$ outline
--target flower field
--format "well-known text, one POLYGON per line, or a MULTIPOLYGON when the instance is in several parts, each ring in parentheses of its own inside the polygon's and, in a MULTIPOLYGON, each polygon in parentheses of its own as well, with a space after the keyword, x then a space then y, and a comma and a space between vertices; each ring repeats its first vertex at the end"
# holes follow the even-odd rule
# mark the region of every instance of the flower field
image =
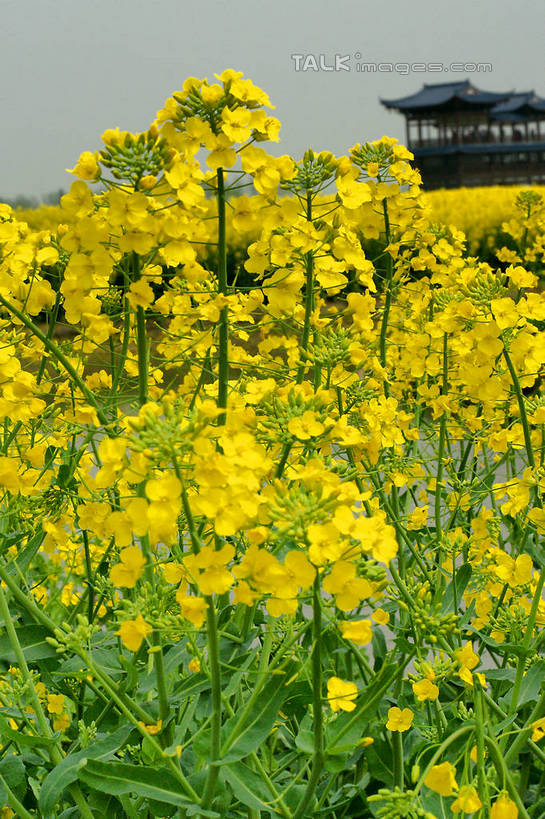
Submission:
POLYGON ((354 145, 344 157, 308 150, 300 160, 266 151, 281 128, 266 93, 238 72, 227 70, 210 81, 189 77, 143 133, 106 130, 100 152, 84 151, 71 172, 76 178, 59 206, 22 214, 0 204, 1 424, 0 441, 0 813, 1 817, 233 817, 439 819, 453 815, 497 819, 545 816, 545 599, 545 392, 545 302, 542 295, 545 209, 541 190, 525 188, 423 193, 408 150, 391 138, 354 145))

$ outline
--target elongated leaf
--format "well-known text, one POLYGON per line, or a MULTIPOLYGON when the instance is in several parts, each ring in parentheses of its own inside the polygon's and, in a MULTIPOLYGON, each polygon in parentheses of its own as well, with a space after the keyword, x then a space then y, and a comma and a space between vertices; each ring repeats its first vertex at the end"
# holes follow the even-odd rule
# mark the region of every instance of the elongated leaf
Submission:
POLYGON ((236 798, 245 805, 253 810, 266 811, 270 810, 266 803, 271 797, 262 779, 252 770, 242 762, 237 762, 225 766, 222 770, 225 779, 231 787, 236 798))
POLYGON ((0 773, 9 786, 14 789, 25 781, 25 768, 22 757, 10 754, 9 754, 0 761, 0 773))
POLYGON ((26 789, 26 775, 24 763, 21 757, 10 754, 0 761, 0 799, 4 805, 9 803, 8 796, 3 784, 4 781, 9 788, 19 796, 22 797, 26 789))
POLYGON ((307 714, 303 719, 300 724, 298 733, 295 739, 295 743, 298 750, 305 754, 312 755, 314 751, 314 736, 312 728, 312 720, 311 716, 307 714))
POLYGON ((49 747, 55 744, 55 739, 50 739, 45 737, 28 735, 18 730, 12 729, 6 719, 0 714, 0 743, 5 744, 7 740, 13 741, 16 746, 33 747, 49 747))
POLYGON ((114 762, 104 762, 87 758, 79 770, 79 778, 88 786, 96 790, 115 795, 132 794, 176 806, 187 807, 192 804, 181 792, 180 782, 165 768, 153 768, 114 762))
POLYGON ((65 788, 78 779, 78 770, 85 759, 105 760, 111 757, 126 741, 133 729, 132 725, 125 725, 112 734, 101 738, 89 744, 87 748, 67 756, 46 776, 41 789, 39 800, 39 807, 43 813, 49 813, 53 811, 55 805, 65 788))
POLYGON ((472 567, 470 563, 465 563, 456 571, 455 578, 448 585, 444 593, 442 603, 442 612, 446 613, 458 610, 462 596, 470 579, 472 572, 472 567))
MULTIPOLYGON (((25 658, 28 662, 35 662, 46 659, 58 657, 56 650, 45 641, 45 637, 50 635, 49 630, 43 626, 35 625, 28 625, 16 629, 17 635, 22 647, 25 658)), ((3 635, 0 639, 0 657, 3 662, 11 664, 17 664, 17 659, 7 635, 3 635)))
POLYGON ((500 668, 493 669, 486 670, 486 680, 508 680, 513 683, 515 679, 516 672, 514 668, 500 668))
POLYGON ((523 678, 520 690, 518 705, 519 708, 529 702, 537 700, 539 693, 545 674, 545 661, 541 660, 531 667, 526 673, 523 678))
POLYGON ((45 537, 45 533, 40 526, 33 536, 29 540, 26 546, 18 553, 17 557, 6 566, 6 572, 12 576, 18 575, 15 564, 24 575, 35 556, 39 550, 45 537))
POLYGON ((365 749, 365 756, 369 772, 373 778, 384 784, 391 784, 393 777, 392 763, 390 750, 385 743, 380 742, 372 745, 365 749))
POLYGON ((285 675, 281 677, 273 677, 263 689, 254 707, 247 716, 242 725, 237 728, 240 718, 236 714, 225 723, 223 734, 224 738, 222 752, 224 748, 227 756, 223 758, 233 761, 243 758, 259 747, 265 740, 272 729, 280 708, 288 693, 288 688, 284 685, 285 675), (232 745, 230 745, 231 736, 235 728, 237 735, 232 745))

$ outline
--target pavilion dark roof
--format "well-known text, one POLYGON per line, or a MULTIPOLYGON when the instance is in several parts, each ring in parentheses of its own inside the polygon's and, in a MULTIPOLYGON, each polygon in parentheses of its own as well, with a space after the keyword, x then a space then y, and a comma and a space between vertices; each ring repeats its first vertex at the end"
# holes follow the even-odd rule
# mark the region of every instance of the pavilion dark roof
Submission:
POLYGON ((545 99, 537 95, 534 91, 514 94, 506 100, 500 102, 493 107, 490 113, 493 119, 501 121, 521 121, 536 113, 545 113, 545 99))
POLYGON ((381 99, 382 104, 389 108, 408 113, 443 108, 483 106, 488 108, 492 107, 498 103, 511 97, 514 92, 506 92, 500 93, 483 91, 473 86, 469 80, 434 84, 425 84, 421 90, 412 95, 392 100, 381 99))

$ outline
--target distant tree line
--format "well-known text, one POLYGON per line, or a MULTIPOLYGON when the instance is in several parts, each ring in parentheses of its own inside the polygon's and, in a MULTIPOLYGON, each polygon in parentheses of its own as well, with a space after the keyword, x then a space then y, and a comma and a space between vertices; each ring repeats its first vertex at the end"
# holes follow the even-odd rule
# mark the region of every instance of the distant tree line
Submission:
POLYGON ((58 190, 44 194, 40 200, 37 196, 18 195, 12 198, 4 197, 0 195, 0 202, 8 205, 15 209, 25 209, 38 208, 41 204, 48 205, 58 205, 62 196, 67 192, 60 187, 58 190))

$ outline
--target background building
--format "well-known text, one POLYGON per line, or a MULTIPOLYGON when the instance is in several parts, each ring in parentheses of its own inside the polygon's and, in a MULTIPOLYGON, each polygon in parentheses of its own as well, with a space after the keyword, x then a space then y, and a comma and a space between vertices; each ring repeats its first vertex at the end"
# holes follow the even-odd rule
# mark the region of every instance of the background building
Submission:
POLYGON ((523 93, 505 92, 501 93, 481 91, 468 80, 453 83, 426 84, 416 94, 393 100, 380 100, 389 109, 397 110, 406 117, 406 146, 415 154, 415 165, 420 169, 425 189, 500 184, 545 183, 545 100, 532 91, 523 93))

